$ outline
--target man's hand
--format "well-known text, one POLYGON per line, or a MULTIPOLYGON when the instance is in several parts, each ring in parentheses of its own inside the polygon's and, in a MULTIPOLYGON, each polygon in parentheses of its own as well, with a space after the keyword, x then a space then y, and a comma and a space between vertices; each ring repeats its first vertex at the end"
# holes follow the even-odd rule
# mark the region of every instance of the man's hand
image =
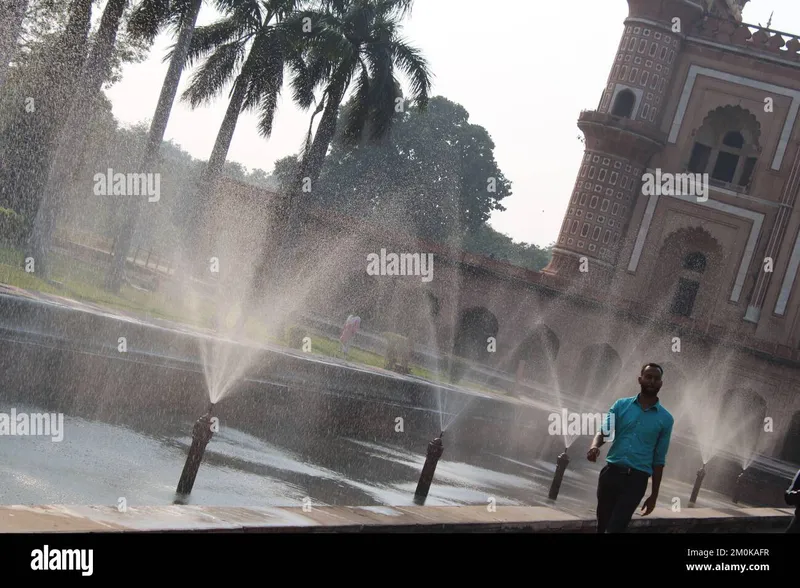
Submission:
POLYGON ((587 454, 587 459, 591 462, 596 462, 596 460, 600 452, 600 448, 592 446, 589 450, 587 454))
POLYGON ((656 505, 657 495, 652 495, 647 498, 642 506, 642 511, 641 515, 646 516, 650 514, 654 509, 656 505))

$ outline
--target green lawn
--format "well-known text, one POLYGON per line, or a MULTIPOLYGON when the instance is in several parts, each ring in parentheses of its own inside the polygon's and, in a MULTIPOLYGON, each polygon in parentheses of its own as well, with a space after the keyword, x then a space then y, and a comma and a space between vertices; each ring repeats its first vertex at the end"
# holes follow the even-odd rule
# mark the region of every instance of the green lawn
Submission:
MULTIPOLYGON (((211 327, 214 310, 210 303, 206 303, 193 313, 186 310, 182 300, 176 301, 160 292, 149 292, 133 288, 125 283, 118 296, 107 291, 103 287, 105 277, 103 268, 57 253, 52 254, 52 278, 48 282, 24 270, 24 253, 13 249, 0 248, 0 282, 27 290, 57 295, 80 301, 94 303, 105 307, 168 320, 196 327, 211 327)), ((311 334, 312 347, 311 352, 326 357, 343 358, 338 340, 311 334)), ((284 338, 270 335, 265 325, 254 319, 247 322, 245 329, 246 335, 256 340, 282 345, 286 345, 284 338)), ((351 347, 347 360, 356 363, 380 368, 384 368, 384 356, 358 348, 351 347)), ((414 365, 410 367, 412 375, 434 382, 449 383, 448 377, 414 365)), ((502 391, 491 389, 471 383, 470 388, 497 394, 506 394, 502 391)))

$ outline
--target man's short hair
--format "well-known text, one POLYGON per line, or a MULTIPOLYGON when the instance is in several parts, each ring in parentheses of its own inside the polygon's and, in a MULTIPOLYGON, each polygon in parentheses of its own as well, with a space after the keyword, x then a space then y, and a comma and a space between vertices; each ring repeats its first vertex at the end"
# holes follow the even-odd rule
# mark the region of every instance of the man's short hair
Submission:
POLYGON ((661 366, 655 363, 649 362, 651 363, 648 363, 644 364, 641 370, 640 375, 644 373, 645 370, 649 367, 653 367, 659 370, 661 376, 663 377, 664 370, 661 366))

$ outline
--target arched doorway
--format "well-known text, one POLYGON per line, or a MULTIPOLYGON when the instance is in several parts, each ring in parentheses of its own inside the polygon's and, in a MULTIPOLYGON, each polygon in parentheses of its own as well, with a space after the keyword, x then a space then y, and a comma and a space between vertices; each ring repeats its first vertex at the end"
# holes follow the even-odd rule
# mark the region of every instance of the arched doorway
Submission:
POLYGON ((491 354, 488 350, 490 337, 496 338, 499 331, 499 324, 494 314, 484 307, 473 307, 462 312, 454 343, 453 353, 457 356, 481 362, 488 362, 491 354))
POLYGON ((663 368, 662 387, 659 393, 660 401, 674 417, 674 431, 689 434, 693 431, 693 425, 691 413, 692 409, 692 404, 687 396, 691 391, 687 389, 687 378, 676 365, 669 362, 660 362, 659 365, 663 368))
POLYGON ((701 318, 712 308, 720 287, 719 272, 722 265, 722 249, 714 238, 702 227, 685 227, 668 234, 660 249, 656 264, 653 268, 649 282, 649 292, 646 298, 654 312, 670 317, 701 318))
POLYGON ((516 349, 509 363, 508 372, 515 374, 520 361, 525 361, 522 377, 530 381, 551 385, 555 383, 556 376, 555 367, 555 361, 559 352, 560 344, 558 337, 550 328, 543 324, 539 324, 534 327, 531 332, 516 349))
POLYGON ((785 437, 782 449, 781 448, 780 458, 789 462, 800 465, 800 411, 796 411, 792 417, 789 428, 785 437))
POLYGON ((738 390, 734 389, 725 393, 722 399, 720 424, 717 428, 719 439, 715 439, 715 444, 723 448, 727 447, 745 460, 749 460, 750 456, 756 451, 763 427, 766 413, 766 401, 758 394, 750 390, 738 390))
POLYGON ((587 397, 594 398, 601 398, 618 376, 622 365, 621 359, 617 352, 608 344, 597 344, 586 347, 582 352, 579 360, 573 367, 572 385, 569 393, 579 398, 587 397))

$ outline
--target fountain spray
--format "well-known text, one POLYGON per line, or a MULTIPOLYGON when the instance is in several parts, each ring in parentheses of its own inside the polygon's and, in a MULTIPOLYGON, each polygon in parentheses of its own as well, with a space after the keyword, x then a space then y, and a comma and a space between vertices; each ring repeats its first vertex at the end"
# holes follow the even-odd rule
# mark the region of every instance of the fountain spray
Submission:
POLYGON ((743 469, 739 475, 736 480, 734 491, 733 498, 732 500, 734 504, 738 504, 740 499, 741 492, 745 482, 744 478, 745 474, 745 469, 743 469))
POLYGON ((558 496, 565 471, 569 463, 570 459, 565 448, 564 452, 557 457, 557 465, 551 486, 549 493, 549 500, 556 500, 558 496))
POLYGON ((415 493, 414 502, 419 505, 423 505, 427 497, 434 475, 437 464, 443 453, 443 448, 442 437, 444 433, 443 430, 438 437, 431 441, 428 445, 426 460, 421 473, 415 493))
POLYGON ((688 505, 690 508, 695 506, 702 483, 706 473, 705 466, 707 464, 703 463, 702 467, 697 471, 696 478, 692 491, 688 505))
POLYGON ((211 428, 211 414, 215 404, 213 402, 209 404, 207 412, 197 420, 193 428, 192 441, 182 473, 176 491, 178 495, 186 496, 191 493, 198 471, 201 462, 207 445, 213 436, 213 432, 211 428))

